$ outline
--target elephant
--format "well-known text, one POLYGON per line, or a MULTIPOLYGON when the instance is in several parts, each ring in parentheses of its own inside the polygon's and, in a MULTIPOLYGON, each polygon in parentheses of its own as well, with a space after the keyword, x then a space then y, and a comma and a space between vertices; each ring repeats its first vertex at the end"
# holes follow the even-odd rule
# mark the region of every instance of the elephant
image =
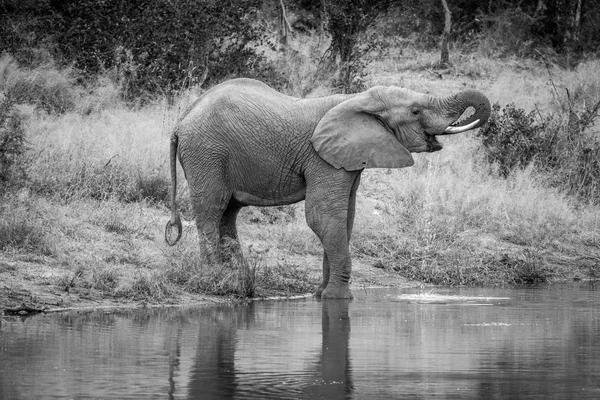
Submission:
POLYGON ((355 214, 356 195, 362 171, 367 168, 399 168, 413 166, 412 153, 439 151, 443 146, 436 140, 437 135, 454 134, 478 128, 488 120, 491 108, 489 100, 480 91, 468 90, 446 97, 437 97, 394 86, 376 86, 358 94, 338 94, 312 99, 296 98, 283 94, 257 80, 238 78, 216 85, 198 98, 185 112, 175 127, 170 139, 171 199, 171 215, 165 229, 165 240, 172 246, 181 238, 182 227, 176 203, 176 158, 180 162, 187 180, 202 253, 208 262, 220 262, 231 254, 230 242, 239 249, 236 217, 243 206, 274 206, 290 204, 305 200, 305 221, 320 240, 324 250, 322 267, 323 279, 315 294, 322 298, 352 298, 349 283, 351 272, 351 260, 349 245, 355 214))

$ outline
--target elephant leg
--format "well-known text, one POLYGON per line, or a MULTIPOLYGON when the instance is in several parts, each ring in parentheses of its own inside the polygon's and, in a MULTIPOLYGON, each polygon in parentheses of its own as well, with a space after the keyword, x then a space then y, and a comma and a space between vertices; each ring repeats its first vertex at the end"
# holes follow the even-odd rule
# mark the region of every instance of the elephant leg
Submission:
POLYGON ((317 291, 316 295, 325 298, 352 298, 349 288, 349 282, 351 271, 351 261, 349 252, 346 227, 347 225, 347 217, 345 208, 342 213, 329 212, 325 213, 317 208, 310 207, 311 209, 307 214, 307 218, 309 225, 318 236, 324 248, 325 253, 323 266, 324 274, 324 279, 319 289, 323 288, 319 294, 317 291))
POLYGON ((241 256, 241 247, 239 242, 236 224, 237 215, 241 209, 240 205, 236 204, 235 200, 231 199, 220 220, 220 246, 222 253, 222 259, 226 262, 230 261, 236 254, 241 256))
MULTIPOLYGON (((354 222, 355 214, 356 195, 360 182, 360 175, 358 175, 355 180, 350 193, 348 205, 347 222, 347 232, 348 246, 351 236, 354 222)), ((326 288, 329 281, 330 273, 330 267, 327 256, 327 252, 324 252, 323 259, 323 280, 321 284, 315 293, 316 297, 321 297, 324 289, 326 288)))
POLYGON ((351 189, 349 200, 348 208, 347 231, 348 242, 350 241, 352 233, 355 216, 356 204, 356 194, 360 183, 360 179, 361 175, 359 174, 356 178, 351 189))
POLYGON ((329 298, 353 298, 349 288, 349 282, 351 271, 351 260, 349 250, 349 241, 354 219, 356 191, 360 181, 360 173, 352 174, 345 173, 342 180, 335 183, 340 186, 333 189, 330 181, 326 188, 307 188, 306 205, 306 211, 307 223, 320 239, 324 248, 323 271, 323 281, 316 293, 316 297, 329 298))
POLYGON ((329 263, 327 259, 327 254, 324 250, 323 257, 323 264, 322 268, 323 272, 323 279, 321 284, 317 289, 315 293, 316 298, 317 297, 321 297, 323 291, 326 287, 329 281, 330 269, 329 263))
POLYGON ((207 179, 200 185, 196 185, 194 181, 189 181, 190 187, 191 197, 202 255, 208 263, 221 262, 220 246, 220 229, 221 221, 231 197, 231 192, 226 189, 221 180, 216 179, 212 180, 207 179))

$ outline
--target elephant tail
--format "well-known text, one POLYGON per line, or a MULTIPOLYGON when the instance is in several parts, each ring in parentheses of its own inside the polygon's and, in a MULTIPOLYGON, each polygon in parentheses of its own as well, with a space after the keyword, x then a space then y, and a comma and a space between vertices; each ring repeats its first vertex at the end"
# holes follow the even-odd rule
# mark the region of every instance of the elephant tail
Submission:
POLYGON ((171 218, 167 223, 165 229, 165 241, 169 246, 173 246, 178 242, 182 235, 182 223, 177 208, 176 198, 177 190, 177 174, 176 165, 178 142, 178 137, 176 133, 173 133, 170 144, 170 156, 171 188, 171 218), (175 225, 177 232, 174 240, 172 239, 171 230, 175 225))

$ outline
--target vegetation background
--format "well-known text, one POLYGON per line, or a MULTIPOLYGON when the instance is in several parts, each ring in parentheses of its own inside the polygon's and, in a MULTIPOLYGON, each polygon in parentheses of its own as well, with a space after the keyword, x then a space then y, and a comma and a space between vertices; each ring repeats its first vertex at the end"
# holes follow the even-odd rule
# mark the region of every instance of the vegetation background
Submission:
POLYGON ((241 76, 259 79, 292 96, 311 97, 341 92, 357 92, 374 85, 396 85, 442 96, 467 87, 484 91, 495 104, 491 121, 478 132, 445 139, 444 152, 416 156, 416 166, 400 170, 365 170, 352 245, 354 259, 353 286, 405 283, 407 279, 428 283, 452 285, 520 284, 577 279, 597 279, 600 275, 600 141, 597 120, 600 103, 600 3, 589 0, 424 1, 308 0, 161 0, 141 1, 1 0, 0 15, 0 307, 11 308, 24 302, 34 308, 139 301, 182 303, 211 295, 245 297, 312 292, 320 280, 321 247, 304 222, 303 205, 247 209, 242 213, 240 230, 247 257, 230 265, 208 266, 199 262, 185 184, 178 195, 187 221, 184 238, 174 249, 163 244, 162 228, 168 217, 168 139, 171 131, 185 107, 206 89, 225 80, 241 76))

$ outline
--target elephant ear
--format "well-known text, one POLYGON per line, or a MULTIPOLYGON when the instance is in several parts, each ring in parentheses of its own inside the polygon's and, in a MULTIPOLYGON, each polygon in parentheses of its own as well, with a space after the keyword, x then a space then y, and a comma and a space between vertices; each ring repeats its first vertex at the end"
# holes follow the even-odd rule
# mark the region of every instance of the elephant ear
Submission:
POLYGON ((376 116, 378 112, 384 111, 382 105, 371 96, 371 91, 367 91, 341 103, 329 110, 319 122, 312 136, 311 141, 315 149, 323 159, 336 168, 343 168, 349 171, 358 170, 366 168, 398 168, 412 166, 414 162, 412 155, 395 137, 393 133, 384 126, 376 116))

